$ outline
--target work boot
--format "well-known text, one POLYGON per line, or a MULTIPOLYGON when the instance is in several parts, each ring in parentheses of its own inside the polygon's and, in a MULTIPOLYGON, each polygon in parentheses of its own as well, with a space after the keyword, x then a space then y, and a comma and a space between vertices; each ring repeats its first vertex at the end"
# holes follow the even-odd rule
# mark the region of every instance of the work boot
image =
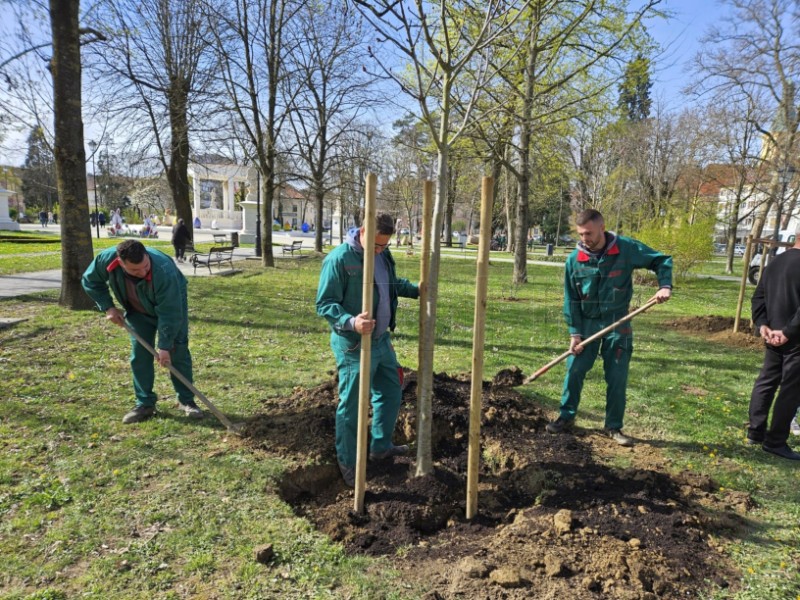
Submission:
POLYGON ((122 422, 125 424, 129 424, 141 422, 150 419, 155 413, 155 407, 151 406, 138 405, 123 417, 122 422))
POLYGON ((369 452, 369 460, 381 460, 396 456, 405 456, 409 451, 409 445, 393 445, 385 451, 379 452, 369 452))
POLYGON ((789 460, 793 460, 797 461, 800 460, 800 454, 792 450, 788 445, 784 444, 783 446, 776 447, 772 447, 764 445, 761 447, 764 451, 789 460))
POLYGON ((337 461, 341 475, 342 475, 344 482, 347 487, 354 488, 355 486, 355 467, 347 466, 337 461))
POLYGON ((192 419, 200 419, 204 418, 205 414, 194 402, 190 404, 180 404, 179 409, 184 413, 187 418, 192 419))
POLYGON ((550 433, 555 434, 562 433, 572 429, 574 425, 575 419, 566 419, 560 416, 556 420, 551 422, 546 425, 546 431, 550 433))
POLYGON ((611 429, 605 428, 605 433, 618 444, 624 447, 632 447, 634 444, 634 440, 630 437, 622 433, 620 429, 611 429))

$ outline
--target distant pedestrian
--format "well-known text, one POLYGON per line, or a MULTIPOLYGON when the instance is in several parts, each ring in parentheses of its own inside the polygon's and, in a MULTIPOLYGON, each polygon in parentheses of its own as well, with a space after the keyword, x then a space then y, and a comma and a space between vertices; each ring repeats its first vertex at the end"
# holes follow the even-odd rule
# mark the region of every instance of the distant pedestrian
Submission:
POLYGON ((185 262, 185 249, 187 244, 191 239, 190 233, 185 223, 184 219, 179 218, 173 227, 172 234, 172 242, 175 252, 176 262, 185 262))
POLYGON ((47 220, 48 222, 47 213, 44 211, 40 211, 38 214, 39 221, 41 226, 43 227, 47 227, 47 220))
POLYGON ((106 222, 106 218, 105 214, 103 211, 99 212, 98 217, 100 227, 104 227, 106 222))

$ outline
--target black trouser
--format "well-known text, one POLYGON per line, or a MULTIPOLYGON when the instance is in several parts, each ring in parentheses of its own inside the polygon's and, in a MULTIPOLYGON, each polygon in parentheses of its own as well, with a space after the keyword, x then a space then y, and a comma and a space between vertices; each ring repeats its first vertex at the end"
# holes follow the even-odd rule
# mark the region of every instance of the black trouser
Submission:
POLYGON ((770 447, 779 447, 786 444, 789 436, 791 422, 800 406, 800 345, 794 344, 776 347, 766 344, 764 363, 752 391, 749 412, 749 425, 748 438, 758 441, 763 440, 764 445, 770 447), (772 406, 772 419, 767 429, 768 415, 772 406))
POLYGON ((176 259, 181 259, 185 258, 185 246, 174 245, 174 247, 176 259))

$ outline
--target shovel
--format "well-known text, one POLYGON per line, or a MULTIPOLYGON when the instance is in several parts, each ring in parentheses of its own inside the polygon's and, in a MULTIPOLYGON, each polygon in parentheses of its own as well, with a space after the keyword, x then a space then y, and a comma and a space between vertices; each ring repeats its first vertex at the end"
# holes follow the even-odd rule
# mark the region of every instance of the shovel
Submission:
MULTIPOLYGON (((636 310, 632 311, 622 318, 580 342, 577 346, 582 348, 607 334, 620 325, 632 319, 637 315, 647 310, 659 302, 655 299, 652 299, 636 310)), ((568 350, 538 370, 523 381, 522 385, 530 383, 573 354, 572 350, 568 350)))
MULTIPOLYGON (((243 424, 234 424, 203 394, 181 373, 169 363, 167 367, 171 373, 185 385, 217 418, 230 432, 241 435, 243 424)), ((141 345, 157 359, 158 355, 157 351, 124 321, 123 322, 124 327, 141 345)))

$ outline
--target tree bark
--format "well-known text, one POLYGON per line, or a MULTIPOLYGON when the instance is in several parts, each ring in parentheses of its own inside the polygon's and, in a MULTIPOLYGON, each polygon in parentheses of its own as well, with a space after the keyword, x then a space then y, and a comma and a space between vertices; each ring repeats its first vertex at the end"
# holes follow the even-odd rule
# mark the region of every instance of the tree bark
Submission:
POLYGON ((95 306, 81 286, 81 277, 93 258, 89 212, 82 116, 81 66, 79 20, 79 0, 50 0, 50 15, 53 46, 51 69, 53 80, 55 145, 54 150, 58 193, 61 203, 60 207, 62 260, 62 278, 59 304, 72 310, 89 309, 95 306))

